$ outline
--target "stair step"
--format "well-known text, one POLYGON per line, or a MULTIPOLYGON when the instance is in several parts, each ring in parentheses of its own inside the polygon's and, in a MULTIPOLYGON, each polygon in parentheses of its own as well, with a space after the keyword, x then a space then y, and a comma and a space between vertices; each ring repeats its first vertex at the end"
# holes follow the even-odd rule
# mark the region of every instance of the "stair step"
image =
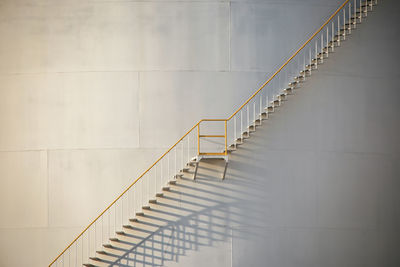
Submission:
POLYGON ((89 257, 90 260, 97 261, 101 261, 103 260, 97 257, 89 257))
POLYGON ((256 126, 255 125, 252 125, 248 126, 248 128, 250 132, 254 132, 256 130, 256 126))
POLYGON ((276 106, 280 106, 281 102, 281 101, 277 99, 273 101, 275 107, 276 106))
POLYGON ((112 237, 114 238, 109 238, 109 240, 114 242, 118 242, 120 240, 118 238, 112 237))
POLYGON ((165 195, 162 193, 156 193, 156 197, 163 197, 165 195))
POLYGON ((288 95, 292 94, 293 92, 293 88, 289 87, 289 88, 284 89, 285 93, 288 95))
POLYGON ((250 133, 254 132, 255 131, 254 124, 252 124, 247 127, 248 130, 243 133, 247 133, 246 134, 245 138, 247 139, 250 138, 250 133))
POLYGON ((268 119, 268 112, 263 112, 259 115, 261 115, 262 119, 268 119))
POLYGON ((184 167, 184 168, 179 171, 181 172, 189 172, 190 168, 186 167, 184 167))
POLYGON ((368 7, 366 6, 370 7, 374 6, 374 2, 368 0, 368 2, 366 3, 364 3, 360 6, 364 7, 368 7))
POLYGON ((243 138, 238 138, 235 140, 236 144, 236 145, 240 145, 243 144, 243 138))
POLYGON ((183 174, 181 173, 177 174, 173 177, 176 179, 184 177, 183 176, 183 174))
POLYGON ((170 185, 176 185, 176 180, 172 180, 168 182, 170 185))
POLYGON ((157 200, 155 199, 150 199, 149 202, 151 204, 157 204, 157 200))
POLYGON ((274 107, 273 106, 269 106, 264 109, 267 110, 268 114, 271 113, 275 112, 274 111, 274 107))
POLYGON ((100 250, 102 251, 96 251, 96 253, 103 255, 107 255, 108 253, 106 251, 100 250))
POLYGON ((243 139, 247 139, 250 138, 250 133, 247 131, 246 131, 242 133, 242 137, 243 139))
POLYGON ((129 221, 132 222, 138 222, 138 219, 136 218, 130 218, 129 221))
POLYGON ((306 69, 301 71, 300 70, 300 74, 305 75, 303 74, 307 75, 308 73, 308 76, 311 72, 311 70, 310 69, 306 69))
POLYGON ((116 234, 119 235, 125 235, 125 232, 121 231, 116 231, 116 234))
POLYGON ((301 82, 305 80, 305 76, 304 75, 301 75, 294 77, 294 80, 300 82, 301 82))
POLYGON ((278 100, 281 101, 285 101, 286 99, 286 95, 284 92, 282 95, 281 93, 278 97, 278 100))
POLYGON ((148 205, 146 205, 141 207, 143 208, 141 209, 145 210, 149 210, 152 208, 148 205))
POLYGON ((230 151, 233 152, 231 151, 236 151, 237 149, 236 150, 236 145, 235 144, 231 144, 228 148, 228 152, 230 151))
POLYGON ((123 228, 132 229, 134 228, 130 225, 123 225, 123 228))
POLYGON ((315 63, 311 63, 313 64, 308 64, 307 63, 306 68, 311 69, 316 69, 317 68, 317 64, 315 63))
POLYGON ((352 21, 356 21, 356 23, 358 19, 359 21, 362 17, 359 15, 355 15, 357 16, 352 16, 351 19, 352 21))
POLYGON ((144 212, 136 212, 136 216, 144 216, 144 212))
POLYGON ((170 187, 169 186, 165 186, 161 188, 163 189, 161 190, 166 191, 170 191, 170 187))
POLYGON ((110 244, 103 244, 103 247, 111 249, 114 247, 110 244))

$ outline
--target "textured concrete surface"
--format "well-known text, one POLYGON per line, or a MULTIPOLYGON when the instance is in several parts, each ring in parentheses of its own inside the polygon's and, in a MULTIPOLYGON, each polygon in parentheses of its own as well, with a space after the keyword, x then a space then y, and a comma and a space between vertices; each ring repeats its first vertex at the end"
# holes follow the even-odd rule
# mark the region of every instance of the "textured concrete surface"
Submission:
MULTIPOLYGON (((0 173, 1 181, 0 266, 44 266, 109 202, 197 120, 203 117, 225 117, 244 101, 254 90, 338 5, 340 1, 180 1, 176 2, 104 1, 7 1, 0 1, 0 173)), ((226 182, 222 183, 212 175, 200 175, 197 194, 204 194, 211 200, 191 198, 197 205, 186 203, 195 214, 180 223, 190 233, 203 229, 198 242, 186 242, 187 249, 175 254, 169 253, 165 266, 294 266, 399 266, 398 250, 400 213, 397 208, 399 201, 399 129, 397 31, 398 4, 388 0, 382 2, 360 27, 290 100, 261 127, 241 150, 232 155, 226 182), (213 193, 225 190, 228 197, 213 193), (211 207, 202 212, 205 204, 211 207)), ((185 202, 179 202, 177 207, 185 207, 185 202)))

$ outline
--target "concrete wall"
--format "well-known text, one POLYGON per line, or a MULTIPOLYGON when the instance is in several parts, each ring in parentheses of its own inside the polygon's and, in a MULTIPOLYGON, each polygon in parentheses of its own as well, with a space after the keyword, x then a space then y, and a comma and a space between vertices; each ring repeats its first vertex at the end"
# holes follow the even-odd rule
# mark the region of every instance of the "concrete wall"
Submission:
MULTIPOLYGON (((265 78, 321 24, 341 1, 152 1, 40 1, 0 1, 0 178, 0 266, 44 266, 108 203, 158 156, 200 118, 226 116, 244 101, 265 78)), ((245 156, 264 166, 254 169, 243 165, 233 156, 229 175, 239 172, 263 184, 270 202, 257 204, 256 209, 263 208, 263 221, 273 220, 274 224, 262 223, 256 227, 273 227, 259 232, 279 238, 268 241, 269 255, 281 250, 294 257, 285 260, 297 262, 297 254, 304 266, 312 266, 308 260, 320 255, 321 265, 330 266, 357 265, 337 262, 350 252, 341 246, 347 243, 351 251, 361 245, 378 243, 382 252, 388 254, 386 267, 399 262, 393 250, 398 238, 399 214, 396 210, 398 182, 399 145, 396 141, 399 132, 396 58, 396 16, 398 9, 393 1, 385 1, 351 38, 306 85, 308 89, 301 92, 269 122, 271 126, 245 156), (288 227, 292 230, 284 232, 286 243, 280 244, 280 231, 288 227), (310 245, 299 252, 295 244, 303 245, 303 241, 310 245), (275 165, 288 161, 277 174, 275 165), (379 97, 391 96, 384 100, 379 97)), ((240 252, 222 262, 241 267, 246 255, 240 252)), ((225 248, 241 251, 250 244, 221 242, 225 248)), ((277 258, 270 266, 293 266, 277 258)), ((207 257, 217 266, 223 266, 216 255, 207 257)), ((242 222, 234 229, 248 228, 242 222)), ((362 256, 366 254, 361 250, 351 254, 362 256)), ((203 255, 194 253, 192 260, 203 255)))

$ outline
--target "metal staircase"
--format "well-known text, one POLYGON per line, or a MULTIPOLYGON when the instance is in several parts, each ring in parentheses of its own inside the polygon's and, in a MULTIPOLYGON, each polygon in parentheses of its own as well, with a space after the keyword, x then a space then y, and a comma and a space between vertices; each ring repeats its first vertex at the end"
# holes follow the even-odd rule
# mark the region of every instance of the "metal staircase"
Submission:
MULTIPOLYGON (((312 75, 336 50, 368 15, 379 1, 376 0, 346 0, 300 48, 241 106, 229 117, 225 119, 203 119, 197 123, 127 188, 75 238, 48 266, 125 266, 122 262, 128 252, 140 246, 174 219, 165 219, 174 215, 167 211, 163 212, 164 217, 158 216, 157 212, 161 212, 162 208, 174 208, 169 205, 160 200, 171 200, 171 196, 166 196, 171 190, 186 179, 195 179, 198 171, 199 162, 206 159, 222 159, 225 163, 220 174, 224 180, 228 165, 228 156, 246 142, 253 132, 281 105, 300 88, 302 83, 312 75), (220 141, 208 142, 209 139, 220 141), (158 205, 159 209, 153 209, 158 205)), ((157 246, 153 251, 163 252, 162 241, 152 240, 157 246)))

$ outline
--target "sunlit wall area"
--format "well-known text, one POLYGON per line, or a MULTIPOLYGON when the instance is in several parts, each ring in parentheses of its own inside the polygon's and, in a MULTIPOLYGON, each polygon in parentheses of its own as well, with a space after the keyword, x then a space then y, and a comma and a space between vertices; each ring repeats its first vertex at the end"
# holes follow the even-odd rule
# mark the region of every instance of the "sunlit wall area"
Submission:
MULTIPOLYGON (((81 1, 19 0, 2 0, 0 7, 0 266, 45 266, 109 203, 159 156, 201 118, 216 118, 228 116, 319 27, 342 2, 337 0, 237 1, 112 1, 90 0, 81 1)), ((364 32, 379 27, 384 34, 375 37, 386 42, 361 42, 347 50, 371 46, 384 47, 388 52, 398 40, 388 31, 396 31, 387 26, 386 16, 395 15, 394 1, 385 1, 382 8, 376 11, 375 23, 365 24, 364 32)), ((348 63, 358 71, 353 75, 361 75, 370 69, 370 65, 361 63, 369 58, 367 52, 358 64, 348 63)), ((383 81, 398 73, 390 67, 378 77, 383 81)), ((388 132, 378 127, 376 135, 385 137, 388 132)), ((394 104, 388 114, 399 114, 394 104)), ((385 53, 382 64, 393 59, 385 53)), ((378 145, 366 142, 360 145, 367 147, 378 145)), ((338 64, 335 74, 341 74, 341 68, 338 64)), ((391 155, 398 160, 398 150, 391 155)), ((339 143, 332 142, 331 150, 339 143)), ((396 135, 396 131, 392 129, 389 134, 396 135)), ((350 147, 350 153, 359 151, 350 147)), ((382 153, 371 149, 371 153, 382 153)))

